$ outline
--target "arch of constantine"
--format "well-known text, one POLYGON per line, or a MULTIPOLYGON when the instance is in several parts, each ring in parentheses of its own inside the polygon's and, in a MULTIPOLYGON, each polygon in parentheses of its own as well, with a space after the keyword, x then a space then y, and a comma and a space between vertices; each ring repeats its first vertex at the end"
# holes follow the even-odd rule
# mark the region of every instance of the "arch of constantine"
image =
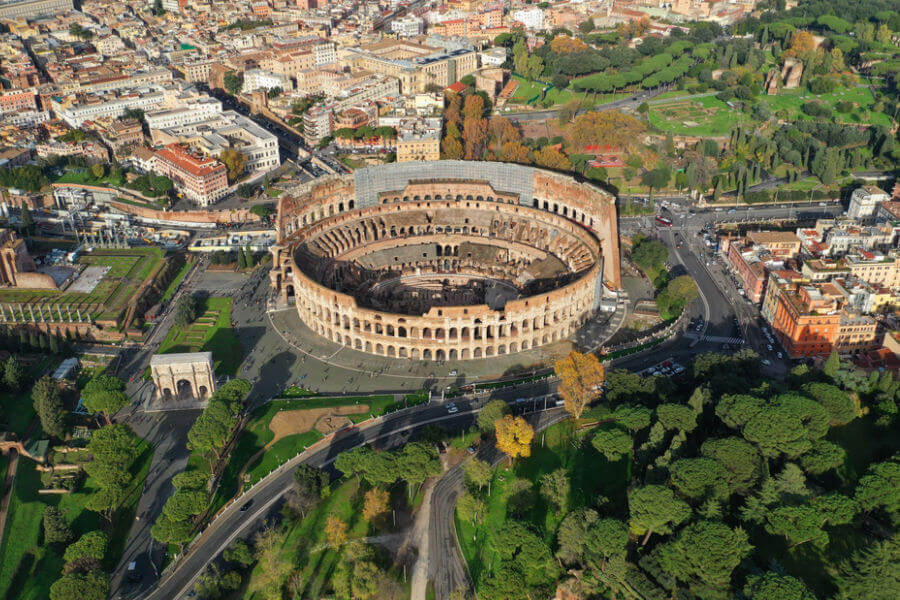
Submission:
POLYGON ((293 300, 301 320, 314 332, 334 342, 357 350, 388 357, 429 360, 470 360, 520 352, 568 338, 593 315, 604 295, 621 288, 615 198, 602 190, 555 173, 513 164, 453 161, 391 164, 315 182, 279 199, 272 283, 287 301, 293 300))
POLYGON ((156 399, 164 403, 177 402, 184 402, 192 400, 204 402, 209 400, 210 396, 215 392, 215 379, 212 356, 212 352, 198 352, 194 353, 158 354, 153 356, 150 362, 151 374, 156 390, 156 399))

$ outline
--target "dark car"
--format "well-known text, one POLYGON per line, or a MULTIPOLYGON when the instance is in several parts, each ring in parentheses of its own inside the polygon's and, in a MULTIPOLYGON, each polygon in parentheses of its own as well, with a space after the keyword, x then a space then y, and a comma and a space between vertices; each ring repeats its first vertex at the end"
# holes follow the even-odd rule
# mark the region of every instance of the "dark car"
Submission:
POLYGON ((244 512, 248 510, 252 505, 253 504, 253 500, 251 499, 245 503, 239 508, 240 512, 244 512))

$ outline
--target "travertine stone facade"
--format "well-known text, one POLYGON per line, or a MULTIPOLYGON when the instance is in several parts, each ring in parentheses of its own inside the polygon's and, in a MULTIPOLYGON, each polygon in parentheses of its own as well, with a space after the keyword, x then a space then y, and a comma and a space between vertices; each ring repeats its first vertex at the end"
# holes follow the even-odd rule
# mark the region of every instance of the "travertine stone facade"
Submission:
POLYGON ((203 401, 208 400, 215 391, 215 379, 212 356, 212 352, 198 352, 196 353, 162 354, 154 355, 150 361, 151 373, 156 389, 157 398, 166 401, 193 399, 203 401))
POLYGON ((375 177, 345 176, 310 185, 279 199, 278 242, 273 248, 272 284, 287 299, 293 297, 301 320, 315 332, 349 348, 390 357, 431 360, 478 359, 530 349, 566 338, 590 318, 606 288, 620 288, 617 223, 614 199, 601 190, 554 173, 512 165, 492 164, 486 179, 474 179, 479 163, 439 161, 434 168, 396 168, 375 177), (458 283, 465 298, 467 284, 482 291, 486 282, 513 295, 498 301, 458 305, 445 297, 417 312, 398 301, 392 310, 376 310, 371 296, 395 285, 405 294, 441 297, 433 288, 454 289, 458 283), (372 180, 390 181, 396 188, 372 189, 372 180), (513 192, 495 184, 515 180, 513 192), (356 188, 362 179, 366 189, 356 188))

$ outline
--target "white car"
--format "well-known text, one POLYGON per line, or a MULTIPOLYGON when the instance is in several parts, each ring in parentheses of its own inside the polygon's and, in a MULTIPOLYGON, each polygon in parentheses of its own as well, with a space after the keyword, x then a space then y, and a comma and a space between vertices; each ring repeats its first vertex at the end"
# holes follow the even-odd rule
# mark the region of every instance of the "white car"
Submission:
POLYGON ((778 351, 776 355, 778 359, 782 359, 783 357, 782 353, 778 351))
POLYGON ((772 345, 770 344, 767 345, 767 350, 772 351, 773 349, 772 345))
POLYGON ((453 414, 457 413, 459 409, 458 408, 455 404, 456 403, 450 403, 446 405, 447 411, 449 414, 453 414))

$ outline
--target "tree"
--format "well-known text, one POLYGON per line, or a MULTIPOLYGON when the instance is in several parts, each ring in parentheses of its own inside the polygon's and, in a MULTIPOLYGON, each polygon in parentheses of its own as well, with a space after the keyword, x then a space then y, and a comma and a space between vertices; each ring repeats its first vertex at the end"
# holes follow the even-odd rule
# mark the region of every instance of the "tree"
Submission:
POLYGON ((66 430, 65 416, 58 384, 49 376, 45 375, 37 381, 32 391, 32 396, 35 410, 40 420, 43 431, 49 435, 60 438, 64 435, 66 430))
POLYGON ((289 503, 301 516, 305 516, 323 497, 328 492, 329 476, 325 471, 302 462, 294 472, 292 492, 289 503))
POLYGON ((829 415, 821 405, 808 398, 794 394, 783 394, 765 406, 747 422, 743 429, 744 438, 756 444, 764 457, 773 458, 783 454, 793 459, 809 450, 815 440, 824 436, 828 430, 829 415))
POLYGON ((85 573, 72 573, 64 575, 50 586, 50 600, 106 600, 109 593, 109 584, 105 575, 99 569, 85 573))
POLYGON ((330 546, 338 547, 347 542, 348 536, 348 527, 347 523, 334 513, 330 513, 327 519, 325 527, 325 531, 328 542, 330 546))
POLYGON ((531 158, 530 149, 522 143, 517 141, 504 142, 501 148, 500 155, 501 162, 512 162, 522 164, 531 164, 531 158))
POLYGON ((71 528, 62 511, 53 506, 49 506, 44 509, 43 518, 44 541, 51 544, 56 543, 65 544, 70 543, 74 536, 71 528))
POLYGON ((803 392, 818 402, 829 412, 831 426, 842 426, 847 424, 857 416, 853 401, 848 394, 836 386, 824 383, 817 383, 813 382, 803 386, 803 392))
POLYGON ((746 494, 755 486, 762 474, 762 460, 760 454, 754 446, 740 437, 732 436, 733 437, 706 440, 701 447, 701 454, 716 461, 726 470, 726 478, 730 489, 737 493, 746 494))
POLYGON ((591 443, 596 450, 602 454, 611 462, 617 461, 631 452, 633 448, 633 440, 630 434, 625 430, 617 426, 611 427, 600 427, 592 438, 591 443))
POLYGON ((659 421, 667 430, 675 429, 684 432, 689 432, 694 430, 697 425, 697 415, 690 406, 668 403, 659 405, 656 410, 659 421))
POLYGON ((470 94, 465 97, 463 111, 462 113, 464 120, 472 119, 479 120, 483 117, 484 109, 484 100, 480 95, 474 94, 470 94))
POLYGON ((721 500, 727 499, 731 491, 728 479, 729 475, 725 467, 715 460, 708 458, 684 458, 673 462, 670 469, 671 483, 681 494, 695 500, 704 500, 708 499, 721 500))
POLYGON ((364 496, 363 518, 371 523, 375 519, 389 510, 389 494, 380 488, 374 487, 367 491, 364 496))
POLYGON ((863 511, 870 511, 881 508, 890 514, 896 514, 900 509, 900 462, 893 460, 872 464, 868 468, 867 474, 861 478, 857 484, 855 497, 863 511))
POLYGON ((179 328, 185 328, 196 320, 198 308, 196 298, 190 294, 182 294, 177 301, 174 320, 175 326, 179 328))
POLYGON ((485 510, 485 505, 484 501, 476 497, 469 492, 465 492, 458 498, 456 509, 461 520, 466 521, 470 521, 473 525, 477 523, 484 514, 485 510))
POLYGON ((723 523, 715 521, 701 521, 688 525, 680 531, 674 540, 660 547, 658 553, 659 566, 672 577, 689 585, 691 591, 701 598, 721 595, 721 590, 729 589, 732 572, 743 559, 750 554, 753 547, 749 544, 747 534, 740 528, 732 529, 723 523))
POLYGON ((66 563, 74 563, 87 560, 93 561, 99 565, 99 562, 103 560, 107 550, 109 540, 107 534, 101 531, 89 531, 80 537, 76 542, 69 545, 65 550, 63 557, 66 563))
POLYGON ((165 544, 183 544, 189 541, 193 538, 194 526, 192 522, 188 521, 180 521, 172 520, 163 513, 156 521, 151 529, 151 534, 156 541, 165 544))
POLYGON ((585 548, 592 531, 596 528, 596 524, 599 519, 598 513, 590 508, 580 508, 571 512, 562 520, 557 531, 557 539, 558 549, 556 555, 566 564, 585 564, 585 548))
POLYGON ((823 366, 823 373, 831 379, 834 379, 840 369, 841 365, 840 357, 836 350, 833 349, 823 366))
POLYGON ((446 136, 441 143, 441 158, 448 160, 458 160, 463 158, 464 154, 464 149, 459 137, 454 137, 446 136))
POLYGON ((232 95, 237 95, 241 90, 243 86, 243 73, 236 73, 231 71, 226 73, 223 79, 225 89, 232 95))
POLYGON ((93 413, 102 412, 107 424, 111 423, 110 416, 129 404, 129 398, 124 392, 125 384, 120 378, 110 375, 97 375, 87 382, 82 392, 82 399, 84 407, 93 413))
POLYGON ((639 406, 621 405, 614 411, 612 416, 620 426, 633 433, 649 427, 652 419, 652 411, 645 407, 639 406))
POLYGON ((867 600, 891 600, 896 597, 896 590, 900 588, 900 573, 897 568, 900 563, 900 537, 895 533, 891 538, 874 542, 853 552, 850 557, 841 563, 834 579, 834 584, 838 591, 835 597, 838 600, 853 600, 865 598, 867 600))
POLYGON ((293 569, 293 565, 284 554, 284 545, 286 533, 278 529, 272 528, 267 528, 257 536, 254 551, 257 564, 253 580, 254 584, 253 589, 267 600, 282 600, 282 587, 293 569))
POLYGON ((21 204, 21 213, 20 217, 21 221, 21 230, 30 235, 34 228, 34 223, 32 214, 30 208, 27 203, 23 200, 21 204))
POLYGON ((641 176, 641 182, 648 187, 648 195, 652 200, 652 194, 654 189, 661 189, 668 185, 672 175, 671 168, 666 165, 661 165, 651 170, 645 171, 641 176))
POLYGON ((3 376, 3 382, 6 387, 15 392, 21 389, 23 380, 25 376, 25 371, 15 355, 10 355, 4 363, 3 376))
POLYGON ((630 519, 629 528, 633 535, 644 535, 642 545, 648 541, 652 533, 666 534, 671 533, 673 527, 687 520, 691 514, 691 508, 683 501, 676 497, 671 489, 660 485, 646 485, 628 490, 628 499, 630 519))
POLYGON ((540 495, 550 503, 556 506, 558 513, 563 513, 568 505, 571 485, 566 469, 561 467, 541 477, 540 495))
POLYGON ((465 480, 468 485, 481 490, 490 483, 493 475, 493 470, 490 464, 477 458, 473 458, 464 464, 463 468, 465 480))
POLYGON ((483 432, 489 432, 494 431, 496 422, 509 412, 509 406, 504 400, 496 399, 488 402, 479 412, 477 416, 477 422, 479 429, 483 432))
POLYGON ((808 451, 801 455, 799 459, 801 465, 805 471, 813 475, 820 475, 830 470, 839 468, 843 465, 846 459, 846 451, 840 445, 824 440, 816 440, 808 451))
POLYGON ((247 158, 245 154, 239 150, 234 148, 225 148, 220 154, 218 158, 225 165, 229 182, 233 183, 237 181, 243 173, 245 167, 247 162, 247 158))
POLYGON ((188 521, 205 510, 208 504, 208 498, 206 492, 199 490, 178 490, 171 496, 167 500, 162 509, 164 515, 174 521, 188 521))
POLYGON ((764 574, 752 574, 747 577, 747 583, 743 590, 745 596, 750 600, 817 600, 815 595, 810 591, 802 581, 792 576, 767 570, 764 574))
POLYGON ((396 455, 397 472, 411 487, 421 485, 427 478, 440 474, 442 470, 440 459, 436 448, 432 445, 419 442, 409 442, 396 455))
POLYGON ((224 560, 230 563, 237 564, 245 568, 252 564, 255 560, 249 545, 243 539, 236 539, 223 553, 224 560))
POLYGON ((557 361, 554 366, 555 373, 560 379, 559 391, 564 401, 564 406, 567 412, 575 419, 579 419, 589 404, 601 394, 603 383, 605 379, 605 369, 593 353, 583 354, 573 350, 563 359, 557 361))
POLYGON ((562 171, 570 171, 573 165, 567 156, 554 146, 546 146, 534 154, 534 160, 537 165, 547 168, 562 171))
POLYGON ((498 449, 506 454, 511 462, 517 457, 529 457, 531 450, 530 446, 534 435, 534 430, 524 418, 507 415, 495 422, 496 445, 498 449))
POLYGON ((523 523, 516 521, 506 521, 493 535, 490 542, 492 547, 503 562, 512 562, 522 574, 526 584, 533 586, 546 585, 554 580, 558 571, 558 567, 546 545, 539 537, 527 529, 523 523))

